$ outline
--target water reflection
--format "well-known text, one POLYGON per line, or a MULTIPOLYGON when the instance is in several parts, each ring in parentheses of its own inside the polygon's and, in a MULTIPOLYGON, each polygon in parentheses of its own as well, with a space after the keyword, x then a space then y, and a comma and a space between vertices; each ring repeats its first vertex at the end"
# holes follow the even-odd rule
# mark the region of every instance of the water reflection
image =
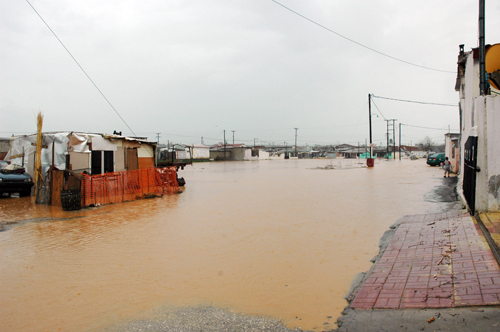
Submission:
POLYGON ((0 234, 0 314, 4 331, 72 331, 97 330, 135 316, 141 312, 166 303, 195 305, 206 302, 245 313, 270 315, 282 319, 290 327, 309 329, 324 326, 328 316, 337 317, 346 304, 343 298, 354 275, 371 267, 369 261, 378 251, 378 240, 388 226, 405 214, 428 212, 440 208, 439 204, 423 201, 424 194, 441 180, 440 170, 426 166, 424 161, 380 162, 372 169, 360 168, 356 161, 289 160, 281 161, 202 163, 187 167, 181 174, 188 182, 182 194, 77 211, 65 212, 57 208, 35 205, 30 198, 0 199, 0 221, 22 221, 18 225, 0 234), (319 169, 329 165, 337 166, 339 162, 342 169, 333 170, 319 169))

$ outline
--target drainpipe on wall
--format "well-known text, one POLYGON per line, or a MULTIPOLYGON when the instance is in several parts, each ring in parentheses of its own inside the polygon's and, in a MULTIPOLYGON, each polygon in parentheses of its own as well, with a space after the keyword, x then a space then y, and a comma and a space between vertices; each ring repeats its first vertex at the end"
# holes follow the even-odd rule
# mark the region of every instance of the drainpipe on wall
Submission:
POLYGON ((485 0, 479 0, 479 47, 480 83, 480 95, 485 96, 487 93, 487 83, 485 65, 485 0))

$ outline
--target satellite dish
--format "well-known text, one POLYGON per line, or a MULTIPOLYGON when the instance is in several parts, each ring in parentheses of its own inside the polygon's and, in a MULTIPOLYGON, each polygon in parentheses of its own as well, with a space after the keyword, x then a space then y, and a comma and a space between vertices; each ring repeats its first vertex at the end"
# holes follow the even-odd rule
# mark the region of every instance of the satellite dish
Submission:
POLYGON ((490 46, 486 52, 485 57, 485 69, 488 74, 489 82, 496 89, 500 90, 500 44, 495 44, 490 46))

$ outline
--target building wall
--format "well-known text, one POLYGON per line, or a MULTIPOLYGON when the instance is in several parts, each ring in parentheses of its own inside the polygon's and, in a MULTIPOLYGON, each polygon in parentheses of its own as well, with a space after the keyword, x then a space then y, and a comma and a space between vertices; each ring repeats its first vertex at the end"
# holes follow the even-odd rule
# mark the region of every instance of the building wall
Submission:
POLYGON ((138 157, 141 158, 153 158, 154 160, 154 148, 148 144, 141 144, 139 149, 138 150, 138 157))
POLYGON ((154 148, 151 146, 147 144, 141 144, 141 146, 138 150, 138 168, 140 169, 152 167, 155 167, 154 148))
POLYGON ((155 165, 154 158, 138 158, 138 168, 141 169, 153 167, 155 167, 155 165))
POLYGON ((69 151, 70 159, 70 164, 72 168, 73 171, 80 173, 84 171, 86 171, 90 173, 90 153, 70 152, 69 151))
POLYGON ((452 137, 449 135, 445 135, 445 156, 448 157, 450 162, 452 166, 452 172, 458 174, 460 169, 459 165, 460 159, 460 151, 459 144, 460 140, 452 137))
POLYGON ((119 171, 125 171, 125 153, 124 148, 122 144, 118 144, 117 149, 114 155, 114 170, 118 172, 119 171))
POLYGON ((228 160, 235 160, 234 157, 234 150, 228 150, 225 152, 222 150, 211 150, 213 151, 209 151, 210 155, 210 158, 216 160, 222 160, 225 158, 228 160))
MULTIPOLYGON (((473 104, 474 99, 479 95, 479 76, 478 72, 479 66, 477 61, 474 61, 472 51, 468 56, 466 62, 466 69, 460 90, 460 102, 459 102, 461 118, 461 126, 460 158, 462 165, 464 158, 465 144, 468 138, 471 133, 476 133, 476 130, 473 129, 474 123, 473 119, 474 115, 473 104)), ((459 177, 459 181, 458 190, 460 194, 462 193, 463 179, 463 171, 459 177)))
POLYGON ((259 160, 266 160, 270 159, 270 155, 269 152, 263 150, 259 150, 259 160))
POLYGON ((477 125, 478 139, 478 156, 477 161, 481 171, 477 173, 476 184, 476 209, 479 211, 499 211, 500 201, 500 129, 500 96, 481 96, 476 98, 474 105, 475 116, 474 119, 477 125))
POLYGON ((237 149, 238 151, 238 159, 235 160, 251 160, 255 159, 258 160, 258 156, 254 157, 252 157, 252 149, 243 148, 237 149))
MULTIPOLYGON (((460 165, 463 170, 464 148, 469 136, 478 136, 477 164, 480 169, 476 174, 476 210, 481 211, 500 211, 500 201, 500 129, 500 96, 496 95, 484 96, 479 96, 479 67, 478 60, 473 59, 473 54, 472 52, 467 55, 465 73, 460 86, 461 138, 460 143, 460 165)), ((460 195, 464 202, 462 191, 463 183, 463 172, 460 172, 459 178, 459 182, 457 190, 460 195)))
POLYGON ((278 154, 274 154, 274 155, 269 157, 269 159, 274 160, 284 160, 285 156, 285 153, 283 152, 278 154))
POLYGON ((192 148, 193 152, 193 158, 196 159, 210 159, 210 154, 209 147, 196 147, 196 146, 192 148))
MULTIPOLYGON (((473 59, 472 51, 470 52, 467 57, 465 64, 465 73, 460 86, 459 93, 459 107, 461 119, 461 128, 460 155, 461 167, 463 170, 463 165, 465 149, 465 144, 469 136, 473 135, 477 136, 477 128, 473 128, 474 124, 473 118, 474 114, 473 107, 473 101, 479 94, 479 81, 478 68, 479 70, 478 62, 473 59)), ((465 199, 463 195, 463 172, 459 172, 458 179, 457 192, 462 202, 465 206, 465 199)))

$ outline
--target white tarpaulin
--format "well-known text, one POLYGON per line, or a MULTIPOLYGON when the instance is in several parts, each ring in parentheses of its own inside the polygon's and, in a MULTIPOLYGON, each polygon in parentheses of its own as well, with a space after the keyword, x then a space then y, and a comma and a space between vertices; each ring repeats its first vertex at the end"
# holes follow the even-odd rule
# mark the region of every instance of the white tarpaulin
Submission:
POLYGON ((94 135, 91 137, 92 149, 94 151, 117 151, 117 145, 109 140, 101 136, 94 135))
MULTIPOLYGON (((52 164, 52 159, 54 162, 54 166, 60 169, 65 169, 66 165, 66 152, 69 140, 68 136, 69 132, 62 132, 60 133, 44 133, 42 136, 42 152, 41 157, 43 174, 45 175, 48 169, 52 164)), ((16 137, 11 141, 11 148, 5 160, 10 160, 12 164, 24 166, 29 174, 33 175, 36 147, 36 134, 31 135, 16 137)))

